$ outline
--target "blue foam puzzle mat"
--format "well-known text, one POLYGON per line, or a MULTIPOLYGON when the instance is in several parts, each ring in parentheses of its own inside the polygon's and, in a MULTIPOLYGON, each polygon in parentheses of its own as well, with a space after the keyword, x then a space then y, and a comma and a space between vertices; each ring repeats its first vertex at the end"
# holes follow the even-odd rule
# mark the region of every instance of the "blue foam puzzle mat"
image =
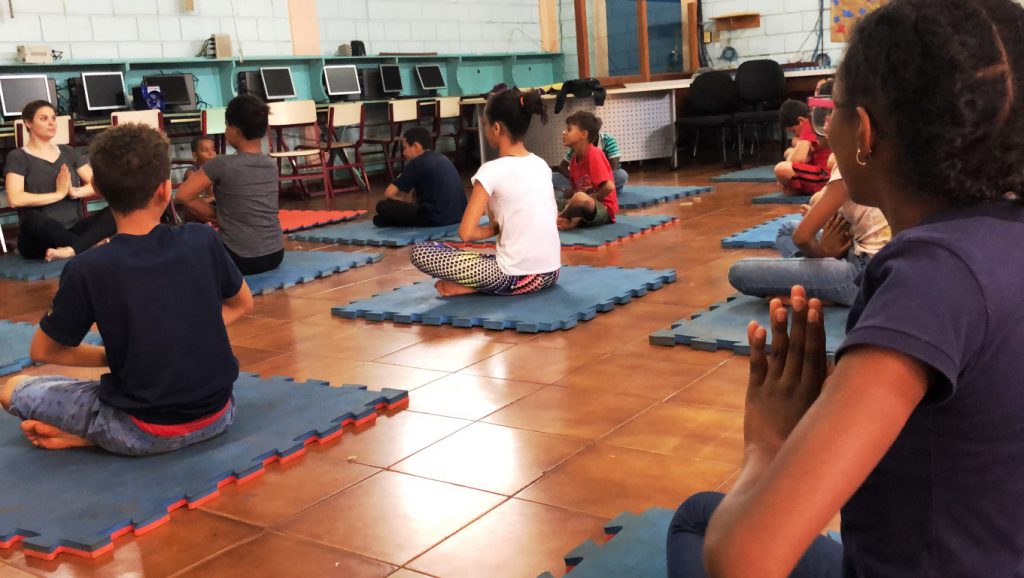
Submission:
MULTIPOLYGON (((662 508, 652 508, 639 515, 627 512, 619 515, 605 525, 604 529, 609 538, 603 545, 588 540, 568 553, 564 558, 566 565, 573 568, 567 576, 571 578, 665 578, 667 574, 667 551, 666 542, 670 523, 675 511, 662 508)), ((552 578, 552 574, 544 573, 537 578, 552 578)))
POLYGON ((635 209, 659 204, 673 200, 712 192, 713 188, 706 186, 656 186, 626 185, 618 195, 618 201, 620 209, 635 209))
POLYGON ((36 449, 24 439, 17 419, 5 415, 0 421, 0 482, 4 489, 4 505, 0 510, 0 547, 11 547, 21 540, 27 555, 51 559, 64 552, 92 558, 111 551, 115 537, 131 532, 142 533, 168 520, 168 512, 187 504, 192 509, 217 496, 221 486, 236 481, 246 481, 260 474, 268 463, 300 456, 307 444, 340 436, 343 424, 373 422, 380 407, 399 408, 408 403, 408 392, 399 390, 367 391, 364 386, 331 387, 324 381, 297 382, 284 378, 261 379, 252 374, 243 374, 235 384, 236 420, 224 435, 178 451, 149 457, 122 457, 92 447, 55 452, 36 449))
POLYGON ((797 213, 775 218, 756 226, 722 239, 721 244, 723 248, 731 248, 750 249, 767 248, 771 249, 776 247, 776 240, 780 226, 786 222, 794 222, 799 223, 803 217, 797 213))
POLYGON ((771 183, 778 182, 774 172, 774 166, 763 166, 737 171, 731 172, 716 176, 710 178, 711 182, 744 182, 771 183))
POLYGON ((12 280, 27 281, 35 281, 48 279, 59 278, 62 272, 67 260, 59 260, 48 262, 41 260, 30 260, 17 255, 11 255, 0 258, 0 278, 12 280))
POLYGON ((300 251, 286 251, 283 262, 277 269, 254 275, 245 276, 245 279, 254 295, 264 294, 321 278, 380 261, 383 255, 376 253, 360 253, 325 251, 304 252, 300 251))
MULTIPOLYGON (((650 344, 667 346, 686 345, 699 350, 715 351, 719 349, 727 349, 742 355, 749 355, 750 348, 747 336, 747 326, 752 319, 765 327, 769 327, 769 303, 762 298, 737 294, 720 303, 713 304, 709 309, 673 323, 670 329, 654 332, 649 338, 650 344)), ((828 306, 824 308, 827 353, 832 357, 845 338, 849 307, 828 306)), ((770 349, 771 334, 769 330, 768 343, 770 349)))
POLYGON ((753 204, 771 204, 798 205, 809 204, 811 197, 810 195, 790 196, 784 195, 781 191, 769 194, 755 197, 751 200, 753 204))
MULTIPOLYGON (((20 322, 13 322, 6 320, 0 320, 0 375, 9 375, 33 364, 29 357, 29 351, 32 338, 38 325, 20 322)), ((101 340, 98 334, 91 331, 82 342, 92 344, 100 344, 101 340)))
MULTIPOLYGON (((677 221, 675 217, 664 215, 625 215, 619 214, 615 223, 611 223, 597 227, 581 228, 559 231, 559 236, 562 247, 571 248, 598 248, 632 238, 652 231, 677 221)), ((494 237, 487 239, 465 243, 457 236, 450 236, 441 240, 460 246, 477 247, 493 247, 495 242, 494 237)))
POLYGON ((531 333, 570 329, 580 321, 590 320, 599 312, 605 312, 674 281, 675 270, 630 269, 613 267, 564 266, 556 285, 536 293, 516 296, 496 296, 476 294, 445 298, 437 294, 432 280, 405 286, 370 298, 332 309, 334 315, 347 319, 364 318, 373 321, 391 320, 396 323, 421 323, 425 325, 449 324, 465 328, 476 326, 497 330, 513 328, 520 332, 531 333))
POLYGON ((290 235, 290 239, 298 241, 306 241, 335 244, 340 244, 399 247, 421 242, 440 239, 457 233, 460 224, 438 227, 377 227, 369 220, 365 220, 323 227, 318 229, 290 235))

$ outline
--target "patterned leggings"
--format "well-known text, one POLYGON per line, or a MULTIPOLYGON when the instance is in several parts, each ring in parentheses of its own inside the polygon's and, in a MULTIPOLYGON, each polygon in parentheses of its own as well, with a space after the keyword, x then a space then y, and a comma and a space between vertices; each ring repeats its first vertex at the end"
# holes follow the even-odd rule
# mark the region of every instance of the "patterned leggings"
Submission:
POLYGON ((476 290, 480 293, 498 295, 518 295, 536 292, 554 285, 559 277, 559 269, 549 273, 517 276, 505 274, 500 268, 495 256, 467 251, 439 242, 424 242, 416 245, 411 254, 411 262, 419 270, 435 278, 457 283, 476 290))

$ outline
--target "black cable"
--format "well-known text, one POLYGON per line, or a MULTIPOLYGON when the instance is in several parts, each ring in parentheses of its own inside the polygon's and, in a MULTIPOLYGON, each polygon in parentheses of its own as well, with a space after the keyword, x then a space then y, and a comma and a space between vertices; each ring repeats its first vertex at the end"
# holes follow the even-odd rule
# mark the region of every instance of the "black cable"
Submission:
POLYGON ((701 68, 710 66, 711 60, 705 42, 705 22, 703 16, 703 0, 697 0, 697 29, 699 37, 698 40, 698 61, 701 68))

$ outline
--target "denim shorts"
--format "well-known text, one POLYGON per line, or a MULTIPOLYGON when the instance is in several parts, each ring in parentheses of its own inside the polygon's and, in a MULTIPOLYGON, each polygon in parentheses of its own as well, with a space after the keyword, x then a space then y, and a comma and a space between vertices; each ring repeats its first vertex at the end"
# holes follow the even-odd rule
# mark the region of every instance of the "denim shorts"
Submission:
POLYGON ((63 431, 83 438, 112 453, 133 456, 153 455, 177 450, 214 437, 224 432, 234 422, 235 406, 233 397, 226 411, 213 423, 199 430, 185 435, 168 437, 155 436, 140 429, 128 413, 105 404, 98 399, 100 381, 75 379, 59 376, 40 376, 25 378, 12 393, 9 413, 23 420, 36 420, 55 426, 63 431))

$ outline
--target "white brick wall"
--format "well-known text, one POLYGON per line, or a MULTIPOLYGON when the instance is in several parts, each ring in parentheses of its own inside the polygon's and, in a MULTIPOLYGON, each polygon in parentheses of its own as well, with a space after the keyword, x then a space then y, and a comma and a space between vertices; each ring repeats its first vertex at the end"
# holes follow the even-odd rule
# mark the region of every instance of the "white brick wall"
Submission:
MULTIPOLYGON (((733 12, 756 12, 761 14, 761 28, 721 32, 720 41, 708 46, 708 51, 716 65, 725 65, 718 58, 725 46, 732 46, 739 53, 739 62, 760 58, 770 58, 783 63, 811 59, 816 45, 816 27, 818 20, 818 0, 704 0, 704 18, 709 21, 712 17, 733 12)), ((829 22, 831 1, 825 1, 825 36, 824 50, 836 64, 840 60, 845 44, 830 42, 829 22)))

